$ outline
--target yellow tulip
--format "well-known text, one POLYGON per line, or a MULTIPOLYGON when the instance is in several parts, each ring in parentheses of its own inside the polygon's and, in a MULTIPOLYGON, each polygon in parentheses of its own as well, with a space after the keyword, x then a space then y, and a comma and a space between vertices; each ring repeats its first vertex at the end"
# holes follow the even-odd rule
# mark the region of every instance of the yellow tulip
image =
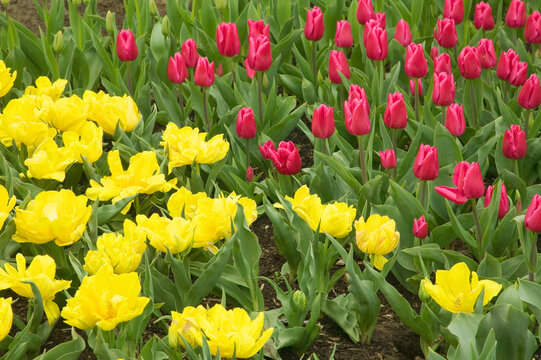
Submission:
POLYGON ((139 297, 141 287, 137 273, 114 274, 113 269, 110 265, 103 265, 95 275, 83 278, 81 285, 73 297, 69 299, 61 314, 67 324, 83 330, 91 329, 96 326, 105 331, 113 330, 118 323, 128 321, 140 315, 150 299, 146 297, 139 297))
POLYGON ((64 79, 59 79, 52 83, 51 83, 50 79, 44 76, 42 76, 37 78, 35 82, 36 86, 28 86, 25 90, 25 95, 43 95, 48 97, 54 101, 58 100, 63 92, 68 81, 64 79))
POLYGON ((74 96, 61 98, 52 104, 48 120, 50 125, 63 132, 66 131, 74 131, 80 133, 87 120, 88 112, 88 104, 84 102, 81 98, 76 95, 72 95, 74 96))
POLYGON ((355 222, 356 234, 356 243, 359 249, 363 252, 369 254, 373 257, 374 266, 380 270, 382 269, 387 260, 383 255, 387 254, 394 250, 398 244, 401 235, 396 230, 395 221, 386 216, 381 217, 378 213, 370 216, 365 223, 363 216, 355 222))
POLYGON ((111 96, 102 92, 96 93, 88 90, 83 93, 83 99, 88 105, 88 118, 98 123, 107 134, 113 135, 118 124, 121 129, 127 132, 134 130, 141 118, 141 115, 136 104, 131 97, 124 95, 123 97, 111 96))
POLYGON ((28 177, 39 179, 53 179, 60 182, 63 182, 65 178, 65 171, 67 167, 76 161, 74 149, 67 147, 63 147, 59 148, 53 139, 48 138, 39 145, 31 157, 26 159, 24 163, 28 168, 28 177))
POLYGON ((264 322, 264 313, 260 312, 253 321, 243 308, 235 308, 227 311, 222 305, 218 304, 207 310, 200 305, 196 308, 186 307, 182 313, 172 311, 172 323, 169 329, 169 338, 170 346, 175 347, 179 345, 184 346, 181 336, 193 346, 202 346, 204 336, 214 357, 219 351, 221 357, 232 358, 235 353, 236 358, 243 359, 252 357, 263 347, 273 333, 273 328, 269 328, 262 333, 264 322))
POLYGON ((193 129, 187 126, 180 129, 173 123, 169 123, 166 128, 165 132, 163 133, 161 145, 168 151, 169 159, 169 172, 173 167, 177 167, 187 165, 191 165, 193 162, 210 164, 221 160, 226 156, 229 149, 229 143, 223 139, 223 134, 217 135, 212 138, 207 142, 205 140, 207 133, 200 133, 198 128, 193 129))
POLYGON ((180 217, 176 217, 171 220, 165 217, 161 217, 157 214, 152 214, 150 219, 143 215, 137 215, 136 220, 138 225, 146 234, 149 240, 151 246, 162 252, 167 252, 167 248, 173 254, 179 253, 187 249, 193 243, 193 226, 191 222, 180 217))
POLYGON ((503 285, 491 280, 479 280, 476 272, 471 271, 471 280, 470 277, 470 270, 464 262, 455 264, 450 270, 438 270, 436 273, 435 285, 426 278, 423 284, 424 288, 433 299, 443 308, 453 313, 466 312, 472 314, 476 301, 484 287, 483 305, 485 305, 495 296, 501 291, 503 285))
POLYGON ((90 275, 95 274, 104 264, 108 264, 112 266, 116 274, 127 273, 135 271, 140 263, 143 254, 146 248, 145 242, 146 238, 145 232, 130 220, 124 220, 124 235, 113 233, 107 233, 100 236, 97 240, 97 250, 88 251, 85 257, 84 269, 90 275))
POLYGON ((178 191, 172 194, 167 204, 167 208, 171 217, 179 217, 181 216, 189 220, 193 219, 197 213, 199 199, 203 199, 208 197, 205 192, 201 192, 194 194, 189 190, 182 186, 178 191))
POLYGON ((83 126, 80 132, 68 131, 63 133, 62 137, 64 145, 73 149, 78 162, 82 163, 82 156, 87 158, 88 162, 93 163, 97 161, 101 156, 103 152, 102 146, 103 140, 103 129, 98 125, 88 120, 83 126))
POLYGON ((4 269, 0 269, 0 290, 9 288, 19 295, 28 298, 34 297, 30 284, 23 283, 23 281, 31 281, 35 283, 40 292, 43 302, 44 310, 49 323, 52 324, 58 317, 60 313, 58 305, 53 301, 57 292, 70 288, 71 281, 61 280, 55 280, 56 270, 56 263, 49 255, 39 255, 35 257, 27 268, 25 257, 20 252, 16 256, 17 269, 7 263, 4 265, 4 269))
POLYGON ((15 205, 16 201, 16 197, 14 195, 10 198, 7 190, 4 186, 0 185, 0 229, 2 229, 3 225, 9 214, 15 205))
POLYGON ((17 76, 17 71, 14 71, 11 75, 10 71, 11 69, 6 67, 6 65, 4 61, 0 60, 0 97, 2 97, 6 95, 12 87, 17 76))
POLYGON ((12 326, 13 318, 13 313, 11 304, 12 302, 12 298, 0 298, 0 341, 2 341, 9 333, 12 326))
POLYGON ((65 246, 70 245, 79 240, 83 233, 90 218, 92 210, 91 206, 87 206, 87 197, 83 195, 77 196, 70 190, 63 189, 59 191, 48 191, 39 193, 34 200, 30 201, 25 211, 17 206, 14 220, 16 227, 16 232, 13 236, 13 240, 20 242, 28 242, 36 244, 42 244, 54 240, 58 246, 65 246))
POLYGON ((292 208, 301 218, 307 222, 311 229, 315 231, 320 225, 322 210, 322 206, 321 199, 316 195, 310 195, 308 187, 304 185, 296 191, 293 198, 286 196, 286 200, 290 201, 292 205, 292 208))

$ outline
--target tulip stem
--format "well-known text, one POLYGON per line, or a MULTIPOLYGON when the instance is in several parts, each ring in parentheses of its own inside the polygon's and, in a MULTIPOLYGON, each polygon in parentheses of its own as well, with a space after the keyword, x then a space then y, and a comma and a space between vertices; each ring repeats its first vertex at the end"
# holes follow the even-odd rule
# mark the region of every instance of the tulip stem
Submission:
MULTIPOLYGON (((538 235, 537 233, 533 233, 533 237, 531 246, 530 260, 530 264, 529 281, 530 281, 534 282, 535 280, 536 262, 537 258, 537 241, 538 235)), ((530 234, 526 235, 530 237, 530 234)))
POLYGON ((478 124, 477 113, 476 103, 474 91, 474 85, 473 81, 475 80, 471 79, 473 80, 469 80, 470 90, 469 88, 470 96, 470 100, 472 108, 473 116, 473 122, 474 128, 477 128, 478 124))
POLYGON ((397 155, 397 129, 391 129, 392 139, 392 144, 394 153, 397 155))
POLYGON ((428 187, 428 180, 421 180, 420 185, 420 202, 423 208, 427 211, 428 211, 427 197, 428 187))
POLYGON ((132 87, 132 82, 130 69, 131 61, 128 61, 127 64, 126 74, 127 78, 128 91, 130 96, 133 96, 132 87))
POLYGON ((342 108, 342 107, 344 103, 344 91, 343 84, 339 84, 339 90, 340 102, 338 106, 338 108, 342 108))
POLYGON ((263 118, 262 97, 262 80, 263 82, 262 72, 258 71, 256 72, 257 76, 258 94, 258 103, 259 107, 258 108, 260 125, 262 128, 264 124, 263 118))
MULTIPOLYGON (((181 116, 184 117, 184 105, 183 96, 181 88, 181 84, 178 84, 177 91, 178 89, 178 98, 179 104, 181 111, 181 116)), ((184 122, 185 124, 185 121, 184 122)))
POLYGON ((314 80, 314 84, 316 88, 318 84, 317 77, 317 43, 318 42, 312 41, 312 50, 311 48, 312 56, 312 69, 314 80))
POLYGON ((417 80, 415 83, 414 91, 415 97, 414 95, 415 101, 414 105, 415 107, 416 118, 419 123, 421 122, 420 115, 420 101, 418 92, 416 88, 417 86, 417 80))
POLYGON ((233 59, 232 57, 228 57, 228 61, 230 65, 231 72, 233 81, 233 86, 235 83, 236 85, 235 63, 234 65, 233 59))
POLYGON ((524 126, 525 136, 526 141, 528 140, 529 132, 529 123, 532 116, 532 113, 530 109, 529 108, 526 112, 525 117, 525 122, 524 126))
POLYGON ((447 106, 443 106, 442 109, 442 125, 446 126, 445 125, 446 119, 447 106))
POLYGON ((481 226, 477 210, 477 206, 475 199, 471 199, 472 209, 474 219, 475 223, 477 238, 481 253, 483 250, 482 237, 482 233, 481 226))
POLYGON ((247 171, 250 166, 250 139, 246 139, 246 157, 247 161, 246 169, 247 171))
POLYGON ((359 150, 360 164, 361 172, 362 184, 365 185, 367 181, 367 175, 366 164, 364 146, 362 136, 358 136, 359 150))
POLYGON ((204 114, 207 130, 209 133, 211 126, 211 125, 208 113, 207 102, 207 98, 206 89, 204 86, 202 90, 203 96, 203 104, 204 114))

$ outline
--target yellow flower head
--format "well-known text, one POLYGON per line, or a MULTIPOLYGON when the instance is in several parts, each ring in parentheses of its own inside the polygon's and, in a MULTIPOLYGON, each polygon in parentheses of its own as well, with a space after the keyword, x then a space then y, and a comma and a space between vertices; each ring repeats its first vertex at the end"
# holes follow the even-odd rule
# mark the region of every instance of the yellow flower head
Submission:
POLYGON ((37 78, 35 82, 36 86, 28 86, 25 90, 25 95, 44 95, 49 97, 54 101, 58 100, 63 92, 68 81, 64 79, 59 79, 52 83, 51 83, 50 79, 44 76, 42 76, 37 78))
POLYGON ((53 179, 60 182, 63 182, 65 178, 65 171, 67 167, 76 161, 74 149, 67 147, 63 147, 59 148, 53 139, 48 138, 39 145, 31 157, 26 159, 24 163, 28 168, 28 175, 30 178, 43 179, 53 179))
POLYGON ((0 185, 0 230, 1 230, 5 221, 9 215, 10 211, 12 210, 15 205, 16 201, 16 197, 14 195, 10 198, 7 190, 4 186, 0 185))
POLYGON ((79 240, 83 233, 90 218, 92 210, 91 206, 87 206, 87 197, 83 195, 76 196, 71 190, 63 189, 59 191, 48 191, 39 193, 34 200, 30 201, 25 211, 17 206, 14 220, 16 227, 16 232, 13 236, 13 240, 20 242, 28 242, 36 244, 42 244, 54 240, 58 246, 65 246, 70 245, 79 240))
POLYGON ((317 194, 311 195, 307 186, 303 184, 295 193, 293 198, 286 196, 286 200, 290 201, 292 205, 292 209, 304 220, 305 220, 313 231, 316 231, 320 223, 321 219, 322 211, 323 210, 321 200, 317 194))
POLYGON ((76 158, 78 162, 82 163, 82 156, 87 158, 88 162, 93 163, 97 161, 101 156, 103 152, 102 146, 103 140, 103 129, 98 125, 88 120, 84 125, 79 133, 72 131, 63 132, 62 136, 63 142, 65 146, 73 149, 76 158))
POLYGON ((470 269, 463 261, 452 266, 450 270, 438 270, 436 273, 436 280, 434 285, 427 279, 423 282, 424 288, 433 299, 443 308, 450 312, 455 313, 464 312, 473 313, 476 301, 484 287, 483 305, 485 305, 495 296, 501 291, 503 285, 491 280, 479 280, 476 272, 471 271, 471 280, 470 277, 470 269))
POLYGON ((52 104, 48 120, 50 125, 63 132, 66 131, 70 131, 81 132, 82 128, 85 124, 88 114, 88 104, 84 102, 81 98, 76 95, 72 95, 74 96, 61 98, 52 104))
POLYGON ((10 71, 11 69, 6 67, 6 65, 4 61, 0 60, 0 97, 2 97, 6 95, 12 87, 16 78, 17 74, 17 71, 14 71, 11 75, 10 71))
POLYGON ((181 336, 192 346, 202 346, 204 336, 206 337, 211 353, 214 357, 219 352, 223 358, 232 358, 235 352, 236 358, 244 359, 254 356, 265 344, 273 333, 273 328, 269 328, 262 333, 264 322, 264 313, 260 312, 253 321, 243 308, 235 308, 227 311, 222 305, 218 304, 207 310, 201 304, 196 308, 187 306, 182 313, 172 311, 172 323, 169 329, 169 341, 171 347, 184 346, 181 336))
POLYGON ((86 254, 84 268, 89 275, 95 274, 104 264, 108 264, 112 266, 116 274, 132 272, 136 270, 141 260, 143 254, 146 248, 145 242, 146 238, 145 232, 141 229, 137 227, 135 223, 129 220, 124 220, 124 235, 113 233, 107 233, 100 236, 97 241, 97 250, 91 250, 86 254))
POLYGON ((11 265, 6 263, 3 270, 0 267, 0 290, 9 288, 19 295, 28 298, 34 297, 30 284, 23 283, 23 281, 31 281, 35 283, 40 292, 43 302, 45 313, 50 325, 54 322, 60 313, 58 305, 54 301, 56 293, 70 287, 71 281, 61 280, 55 280, 56 268, 56 263, 50 256, 46 255, 43 256, 39 255, 35 257, 27 268, 25 258, 20 252, 16 256, 17 270, 11 265))
POLYGON ((208 141, 205 141, 206 133, 200 133, 198 128, 184 127, 180 129, 173 123, 169 123, 162 137, 161 145, 168 151, 169 157, 169 172, 174 167, 187 165, 191 165, 194 161, 198 163, 213 163, 222 160, 226 155, 229 149, 229 143, 223 139, 223 134, 217 135, 208 141))
POLYGON ((85 277, 73 298, 69 299, 61 314, 67 324, 83 330, 91 329, 96 326, 105 331, 113 330, 118 323, 128 321, 140 315, 150 299, 146 297, 139 297, 141 287, 137 273, 114 274, 113 269, 110 265, 103 265, 95 275, 85 277))
POLYGON ((12 326, 13 318, 13 313, 11 304, 12 300, 11 298, 0 298, 0 342, 8 335, 10 330, 12 326))
POLYGON ((121 129, 127 132, 134 130, 141 118, 141 115, 136 104, 131 97, 124 95, 123 97, 115 96, 111 96, 102 92, 97 93, 87 90, 83 95, 83 99, 88 105, 88 118, 98 123, 107 134, 113 135, 118 124, 121 129))
POLYGON ((378 213, 370 216, 365 223, 363 216, 355 222, 356 234, 356 242, 359 249, 363 252, 374 256, 373 259, 375 267, 381 270, 387 260, 382 256, 394 250, 398 244, 401 235, 396 230, 395 221, 386 216, 381 217, 378 213))
POLYGON ((198 204, 199 200, 207 197, 206 193, 201 192, 194 194, 189 190, 182 186, 178 191, 173 194, 168 201, 167 208, 171 217, 181 217, 184 211, 184 218, 191 220, 197 214, 198 204))
POLYGON ((157 214, 152 214, 150 219, 143 215, 137 215, 136 220, 138 225, 146 234, 150 242, 150 245, 162 252, 167 252, 167 248, 173 254, 179 253, 187 249, 193 243, 193 226, 191 222, 180 217, 176 217, 171 220, 165 217, 161 217, 157 214))
POLYGON ((113 199, 114 202, 126 197, 137 194, 151 194, 159 191, 166 192, 170 190, 176 184, 177 178, 168 181, 165 180, 165 175, 161 174, 155 153, 150 151, 145 151, 132 156, 129 163, 128 169, 124 170, 121 162, 119 150, 115 150, 108 153, 108 162, 111 176, 106 176, 101 179, 101 185, 91 179, 90 183, 91 187, 87 189, 86 194, 90 199, 95 200, 99 197, 100 200, 105 200, 113 199))

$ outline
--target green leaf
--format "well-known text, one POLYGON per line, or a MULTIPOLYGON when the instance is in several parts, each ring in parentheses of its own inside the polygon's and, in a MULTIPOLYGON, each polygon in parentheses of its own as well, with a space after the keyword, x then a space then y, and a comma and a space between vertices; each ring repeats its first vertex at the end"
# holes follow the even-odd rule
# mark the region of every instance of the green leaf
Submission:
POLYGON ((125 208, 137 195, 133 195, 122 199, 115 203, 110 205, 106 205, 98 207, 97 214, 98 227, 99 226, 107 224, 125 208))
POLYGON ((335 170, 338 175, 350 186, 352 187, 356 194, 359 194, 362 188, 361 184, 348 170, 332 157, 327 155, 320 152, 314 151, 314 155, 320 157, 335 170))
POLYGON ((80 354, 82 353, 86 346, 85 342, 82 337, 79 336, 76 331, 72 328, 71 332, 73 340, 59 344, 50 350, 39 356, 34 359, 37 360, 77 360, 80 354))

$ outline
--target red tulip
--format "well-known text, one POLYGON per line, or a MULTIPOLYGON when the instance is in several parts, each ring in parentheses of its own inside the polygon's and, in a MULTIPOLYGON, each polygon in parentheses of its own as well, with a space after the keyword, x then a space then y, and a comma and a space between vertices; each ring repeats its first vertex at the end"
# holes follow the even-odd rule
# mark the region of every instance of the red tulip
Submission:
POLYGON ((445 73, 452 74, 451 62, 450 57, 447 53, 443 53, 435 58, 434 63, 434 74, 445 73))
POLYGON ((247 59, 245 59, 244 63, 247 73, 247 74, 251 80, 256 75, 256 71, 252 69, 249 65, 248 61, 248 57, 247 59))
POLYGON ((276 152, 277 152, 277 150, 272 140, 270 140, 261 145, 259 145, 260 152, 264 159, 271 160, 272 158, 272 154, 276 152))
POLYGON ((214 62, 209 64, 207 57, 201 57, 198 61, 194 76, 194 81, 197 85, 205 87, 210 87, 214 82, 214 62))
POLYGON ((512 68, 511 73, 509 77, 509 83, 513 86, 523 86, 526 81, 528 73, 528 64, 525 62, 516 61, 518 62, 515 62, 512 68))
POLYGON ((351 84, 349 90, 348 101, 351 102, 355 99, 360 99, 364 100, 367 106, 367 110, 369 114, 370 110, 368 106, 368 101, 366 95, 366 93, 364 89, 357 85, 351 84))
POLYGON ((448 108, 447 106, 445 123, 444 125, 453 136, 461 136, 465 131, 466 123, 465 125, 464 111, 462 105, 455 104, 451 104, 448 108))
POLYGON ((247 169, 246 174, 246 179, 249 183, 250 182, 253 180, 254 176, 254 172, 252 167, 250 165, 247 169))
POLYGON ((474 79, 480 77, 481 73, 481 67, 479 58, 477 48, 469 46, 466 46, 461 52, 458 58, 458 66, 461 74, 464 78, 469 79, 474 79))
POLYGON ((280 174, 287 175, 293 175, 299 172, 302 165, 300 156, 298 150, 295 146, 291 141, 286 142, 282 141, 279 146, 276 152, 271 153, 271 158, 277 170, 280 174))
POLYGON ((179 51, 173 55, 175 56, 169 58, 168 69, 168 76, 170 81, 174 83, 180 83, 184 82, 187 77, 189 76, 183 57, 179 51))
POLYGON ((384 60, 388 54, 387 33, 385 29, 381 27, 377 21, 373 19, 366 23, 364 30, 363 40, 366 50, 367 57, 373 60, 384 60))
POLYGON ((412 78, 421 78, 426 75, 428 70, 428 66, 427 61, 424 55, 424 51, 422 45, 420 44, 411 43, 407 48, 406 52, 405 67, 405 71, 406 75, 412 78))
POLYGON ((437 42, 441 46, 445 48, 453 48, 457 43, 458 38, 457 37, 455 22, 454 20, 449 18, 442 19, 438 19, 436 28, 434 30, 434 37, 437 42))
POLYGON ((526 41, 530 43, 537 44, 541 43, 541 15, 538 11, 534 11, 528 18, 526 24, 524 35, 526 41))
POLYGON ((334 108, 323 104, 314 109, 312 120, 312 129, 313 135, 317 138, 323 139, 328 138, 333 134, 335 130, 334 117, 334 108))
POLYGON ((337 25, 335 37, 335 46, 340 47, 348 48, 353 46, 353 38, 350 23, 346 20, 337 21, 337 25))
POLYGON ((459 204, 464 204, 469 199, 480 198, 484 193, 484 185, 479 165, 479 163, 469 163, 464 161, 457 164, 455 168, 452 180, 456 187, 454 188, 443 186, 436 186, 435 189, 438 193, 449 200, 459 204))
POLYGON ((219 64, 216 70, 216 76, 217 74, 219 78, 220 77, 223 75, 223 68, 222 64, 219 64))
POLYGON ((271 49, 270 42, 268 37, 264 35, 259 35, 256 37, 249 37, 249 44, 248 63, 251 68, 256 71, 265 71, 269 69, 272 63, 272 54, 271 49))
POLYGON ((413 235, 418 238, 422 239, 426 237, 428 233, 428 226, 425 219, 424 215, 418 219, 414 219, 413 226, 413 235))
POLYGON ((417 90, 417 92, 418 96, 422 96, 423 89, 422 87, 422 83, 421 79, 418 79, 414 80, 410 79, 409 84, 410 82, 410 92, 413 98, 415 95, 415 90, 417 90), (418 87, 417 88, 417 89, 414 88, 418 87))
POLYGON ((360 24, 365 25, 372 17, 374 13, 373 9, 372 2, 371 0, 359 0, 357 9, 356 14, 357 19, 360 24))
POLYGON ((256 137, 257 133, 257 126, 255 121, 254 114, 252 108, 244 107, 238 112, 237 117, 236 130, 237 134, 240 138, 249 139, 256 137))
POLYGON ((369 110, 367 111, 369 107, 368 103, 363 99, 354 99, 351 101, 344 101, 344 111, 345 123, 347 131, 351 134, 356 136, 365 135, 370 133, 371 127, 369 116, 369 110))
POLYGON ((541 88, 539 80, 537 74, 532 74, 522 87, 519 93, 518 98, 518 102, 520 106, 526 109, 533 109, 541 104, 541 88))
POLYGON ((324 27, 323 16, 322 12, 319 7, 316 6, 312 10, 307 11, 307 17, 304 31, 306 39, 313 41, 318 41, 323 37, 324 31, 324 27))
POLYGON ((386 29, 386 16, 384 12, 373 13, 372 19, 376 20, 379 24, 382 29, 386 29))
POLYGON ((383 152, 379 151, 381 163, 384 169, 391 169, 396 167, 397 163, 395 153, 393 149, 388 149, 383 152))
POLYGON ((446 18, 453 19, 456 24, 460 24, 463 20, 464 16, 464 9, 463 0, 445 0, 444 5, 444 10, 443 17, 446 18))
POLYGON ((413 167, 413 171, 415 176, 421 180, 433 180, 437 178, 439 170, 438 155, 437 148, 429 145, 425 145, 421 144, 418 151, 413 167))
POLYGON ((394 38, 403 46, 407 46, 412 43, 411 42, 411 32, 410 27, 407 21, 403 19, 400 19, 396 25, 396 30, 394 34, 394 38))
POLYGON ((508 9, 506 16, 505 21, 508 26, 512 28, 519 28, 525 25, 526 21, 526 8, 524 2, 520 0, 512 0, 508 9))
MULTIPOLYGON (((506 215, 509 210, 509 200, 507 194, 505 185, 502 182, 501 189, 500 200, 498 212, 498 219, 502 219, 506 215)), ((491 184, 486 190, 484 202, 484 206, 485 208, 489 206, 491 202, 494 192, 494 188, 491 184)))
POLYGON ((508 81, 511 75, 512 70, 516 62, 520 61, 520 56, 512 49, 510 49, 506 52, 502 52, 501 56, 500 56, 496 71, 498 78, 505 81, 508 81))
POLYGON ((136 59, 138 55, 138 50, 133 33, 129 30, 121 30, 117 36, 116 49, 118 58, 122 61, 132 61, 136 59))
POLYGON ((407 125, 408 117, 406 108, 403 96, 400 92, 397 92, 388 94, 388 101, 384 115, 384 122, 387 127, 394 129, 404 129, 407 125))
POLYGON ((455 96, 455 90, 454 79, 453 75, 442 72, 443 73, 438 74, 434 74, 433 78, 434 80, 434 86, 432 95, 433 103, 439 106, 447 106, 452 104, 455 96))
POLYGON ((256 21, 250 19, 248 20, 249 32, 249 38, 254 38, 260 35, 264 35, 266 37, 270 39, 269 30, 269 24, 265 25, 264 21, 260 20, 256 21))
POLYGON ((185 63, 188 68, 192 68, 196 67, 199 59, 199 56, 197 52, 197 46, 196 42, 192 39, 186 39, 188 40, 184 41, 181 47, 181 53, 184 59, 185 63))
POLYGON ((480 3, 476 4, 474 16, 474 24, 477 29, 490 30, 494 29, 494 19, 492 15, 492 10, 490 4, 482 1, 480 3))
POLYGON ((340 84, 342 82, 338 72, 342 73, 343 76, 349 79, 350 77, 350 71, 346 56, 342 51, 331 50, 329 61, 329 77, 331 81, 336 84, 340 84))
POLYGON ((504 156, 511 159, 521 159, 526 155, 527 147, 526 141, 525 132, 519 125, 511 125, 510 130, 506 130, 504 133, 503 148, 502 148, 504 156))
POLYGON ((490 68, 494 67, 497 63, 497 57, 495 52, 494 45, 492 39, 481 39, 479 43, 477 48, 478 50, 478 54, 480 62, 482 68, 490 68))
POLYGON ((541 232, 541 197, 539 194, 535 194, 527 210, 524 221, 524 224, 526 228, 533 232, 541 232))
POLYGON ((430 57, 434 62, 436 58, 437 56, 438 58, 439 52, 439 51, 437 47, 435 46, 434 45, 431 49, 430 53, 430 57))
POLYGON ((228 57, 232 57, 236 56, 240 54, 241 46, 240 40, 238 35, 237 26, 235 23, 227 23, 225 22, 218 25, 216 33, 216 41, 219 53, 223 56, 228 57))

